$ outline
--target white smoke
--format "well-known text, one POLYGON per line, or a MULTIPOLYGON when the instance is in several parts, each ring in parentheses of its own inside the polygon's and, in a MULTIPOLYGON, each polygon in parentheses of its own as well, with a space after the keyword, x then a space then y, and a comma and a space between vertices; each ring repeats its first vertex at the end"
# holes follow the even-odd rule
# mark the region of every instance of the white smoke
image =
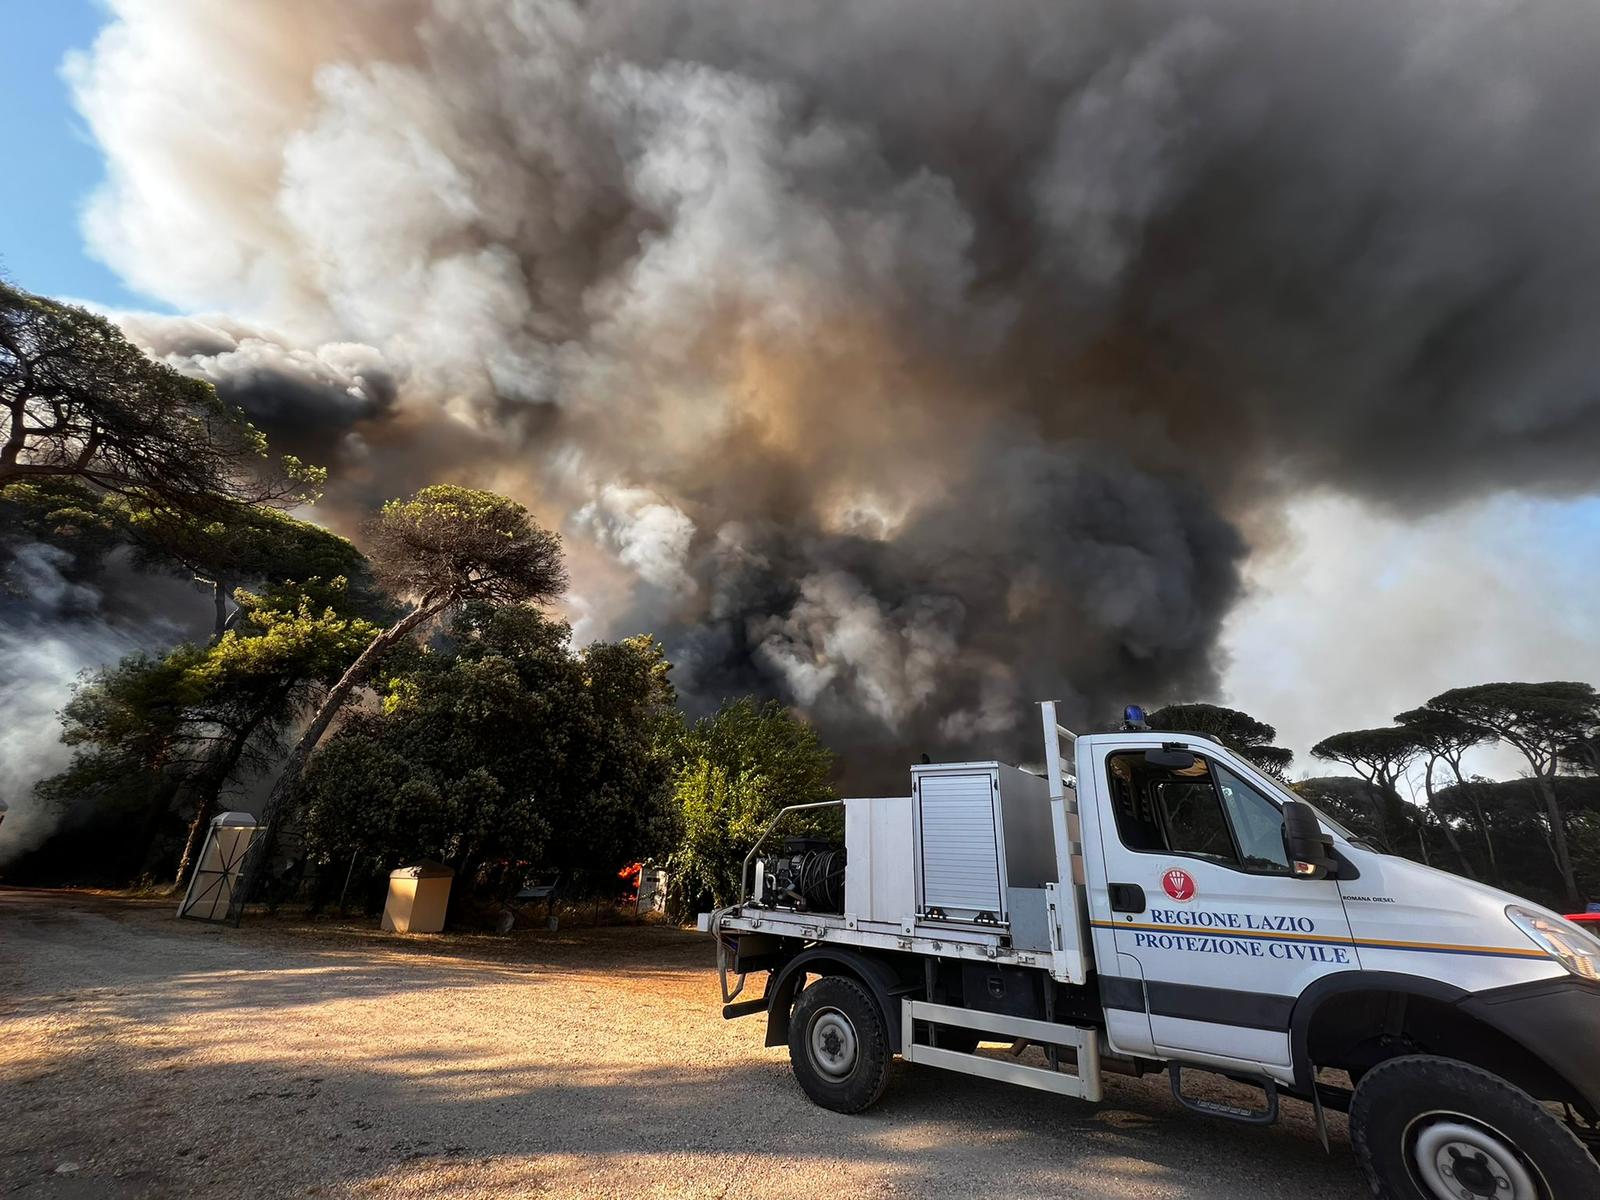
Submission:
MULTIPOLYGON (((42 843, 65 815, 40 803, 33 795, 34 784, 66 767, 72 751, 61 742, 57 715, 82 674, 139 650, 164 649, 183 637, 187 629, 179 621, 157 616, 154 611, 106 613, 103 587, 72 580, 64 572, 71 568, 74 557, 64 549, 40 543, 24 543, 10 549, 0 582, 0 713, 0 798, 10 808, 0 826, 0 866, 42 843)), ((107 568, 102 582, 126 591, 144 590, 145 581, 136 582, 120 554, 107 568)), ((177 584, 156 589, 171 600, 177 584)))
POLYGON ((895 728, 935 696, 942 666, 960 652, 956 636, 960 613, 954 600, 939 602, 920 596, 888 612, 863 582, 841 571, 807 576, 799 580, 799 597, 786 614, 752 620, 756 659, 776 669, 799 704, 809 709, 823 702, 842 674, 855 674, 846 691, 859 697, 867 713, 888 728, 895 728))
POLYGON ((610 551, 644 583, 673 595, 688 595, 697 589, 686 567, 695 529, 692 519, 649 489, 602 486, 600 497, 574 512, 570 527, 588 534, 598 545, 610 551))

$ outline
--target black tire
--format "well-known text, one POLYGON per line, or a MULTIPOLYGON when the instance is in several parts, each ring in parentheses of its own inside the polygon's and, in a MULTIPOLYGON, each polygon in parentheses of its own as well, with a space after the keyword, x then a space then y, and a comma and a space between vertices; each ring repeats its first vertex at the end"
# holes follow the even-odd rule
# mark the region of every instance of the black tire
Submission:
POLYGON ((1494 1195, 1499 1200, 1556 1200, 1600 1196, 1600 1165, 1561 1121, 1520 1088, 1485 1070, 1451 1059, 1416 1054, 1384 1061, 1367 1071, 1356 1088, 1349 1111, 1351 1141, 1374 1196, 1384 1200, 1454 1200, 1461 1195, 1494 1195), (1470 1177, 1460 1170, 1464 1163, 1475 1173, 1470 1177))
POLYGON ((790 1025, 789 1048, 793 1071, 803 1091, 816 1104, 840 1113, 856 1113, 872 1105, 884 1091, 891 1055, 885 1023, 871 994, 854 979, 829 975, 804 988, 794 1006, 790 1025))

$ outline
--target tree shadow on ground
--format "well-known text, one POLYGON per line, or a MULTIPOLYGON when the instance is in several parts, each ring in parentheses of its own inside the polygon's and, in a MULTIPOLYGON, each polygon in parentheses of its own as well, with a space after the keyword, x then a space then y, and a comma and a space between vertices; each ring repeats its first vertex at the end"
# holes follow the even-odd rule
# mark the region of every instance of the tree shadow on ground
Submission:
MULTIPOLYGON (((172 929, 92 913, 47 920, 12 944, 22 949, 0 976, 0 1083, 12 1097, 0 1133, 0 1191, 25 1197, 362 1194, 849 1194, 1235 1197, 1272 1188, 1297 1197, 1356 1197, 1360 1188, 1339 1121, 1333 1156, 1325 1156, 1303 1116, 1265 1131, 1224 1126, 1182 1113, 1159 1081, 1108 1078, 1106 1103, 1097 1106, 899 1063, 881 1103, 851 1118, 813 1107, 794 1086, 783 1051, 761 1049, 760 1019, 722 1023, 707 972, 637 973, 587 949, 521 965, 338 947, 307 939, 172 929)), ((8 932, 31 924, 0 908, 8 932)))

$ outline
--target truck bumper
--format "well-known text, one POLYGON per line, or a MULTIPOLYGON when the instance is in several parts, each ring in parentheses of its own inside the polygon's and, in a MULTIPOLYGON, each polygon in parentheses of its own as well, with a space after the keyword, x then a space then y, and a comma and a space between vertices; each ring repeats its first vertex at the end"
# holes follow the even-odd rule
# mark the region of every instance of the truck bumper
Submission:
POLYGON ((1553 1071, 1600 1113, 1600 985, 1571 976, 1516 985, 1472 995, 1458 1002, 1461 1010, 1511 1038, 1553 1071))

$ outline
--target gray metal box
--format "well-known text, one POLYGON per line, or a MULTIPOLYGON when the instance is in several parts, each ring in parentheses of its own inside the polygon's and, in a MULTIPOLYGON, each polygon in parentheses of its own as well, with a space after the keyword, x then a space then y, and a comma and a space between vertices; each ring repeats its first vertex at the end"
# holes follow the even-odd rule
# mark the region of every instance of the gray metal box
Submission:
POLYGON ((1047 895, 1043 888, 1012 888, 1007 891, 1008 916, 1013 946, 1019 950, 1050 951, 1049 915, 1047 895))
POLYGON ((876 798, 851 798, 845 800, 846 825, 845 912, 861 921, 888 923, 897 928, 912 917, 916 908, 913 872, 913 835, 912 800, 911 796, 876 798))
POLYGON ((927 764, 913 768, 913 806, 918 916, 925 919, 932 910, 948 921, 1009 924, 1008 888, 1038 888, 1057 879, 1048 787, 1043 779, 1002 763, 927 764))

